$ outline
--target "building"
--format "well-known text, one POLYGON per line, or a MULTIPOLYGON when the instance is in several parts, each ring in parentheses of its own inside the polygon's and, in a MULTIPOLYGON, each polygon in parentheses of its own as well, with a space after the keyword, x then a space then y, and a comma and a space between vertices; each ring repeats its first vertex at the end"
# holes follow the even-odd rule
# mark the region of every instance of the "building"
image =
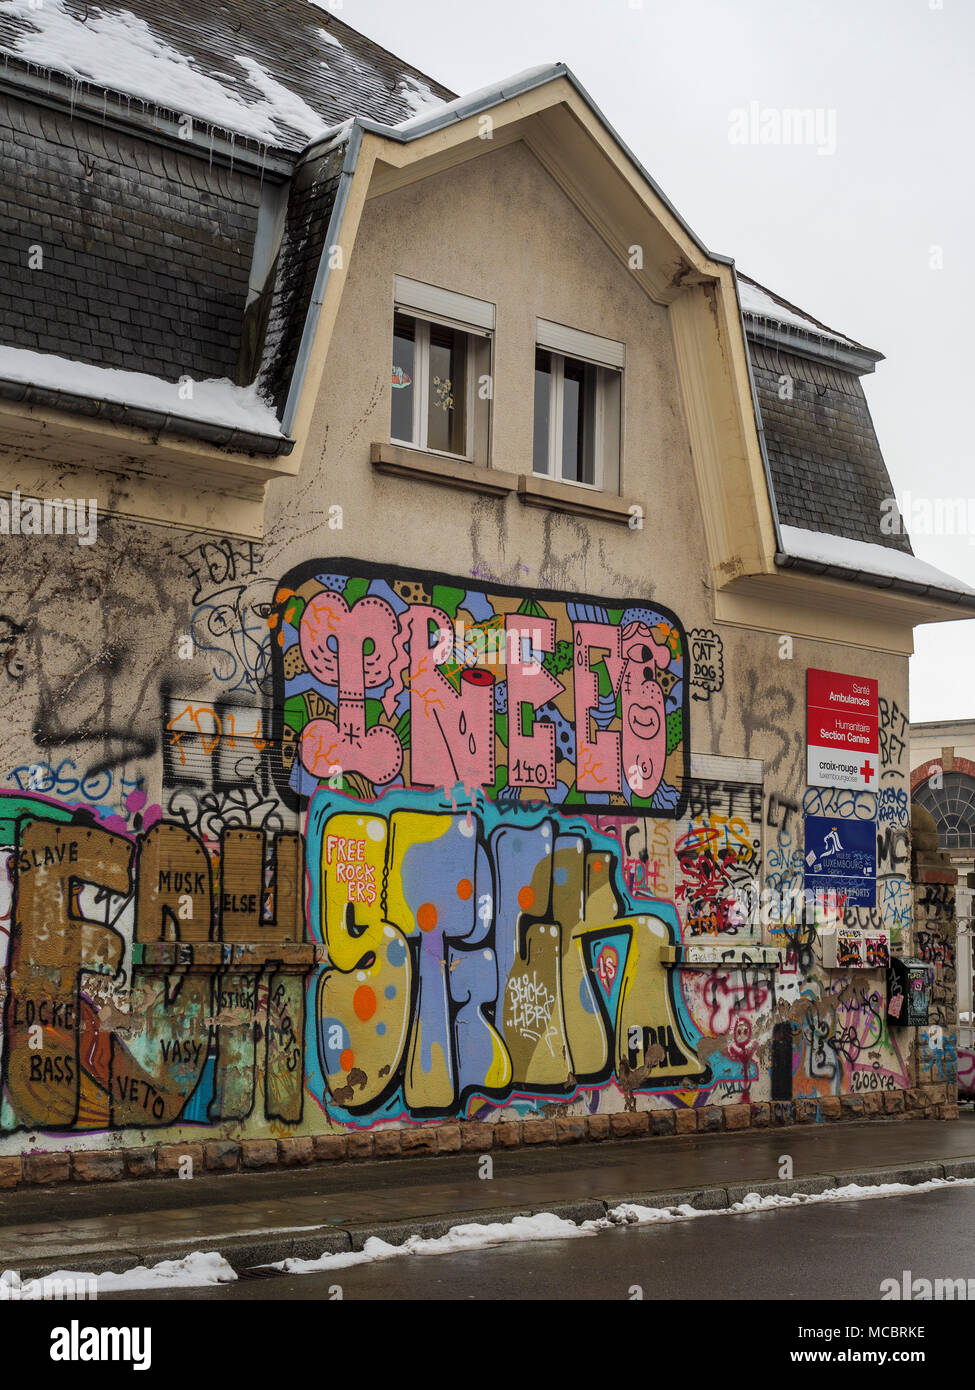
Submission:
POLYGON ((975 872, 975 721, 969 720, 913 722, 910 729, 912 799, 931 813, 937 826, 940 847, 948 854, 959 873, 957 899, 959 919, 968 919, 971 914, 971 888, 967 882, 968 875, 975 872))
MULTIPOLYGON (((910 731, 912 804, 930 814, 939 847, 950 861, 958 876, 956 896, 957 934, 955 957, 948 964, 954 964, 957 974, 959 1088, 967 1095, 975 1094, 975 1039, 972 1032, 973 984, 972 934, 972 895, 975 882, 975 724, 970 719, 913 723, 910 731)), ((932 959, 943 949, 940 942, 921 941, 921 954, 933 952, 932 959)))
POLYGON ((951 870, 910 853, 907 669, 914 625, 975 614, 975 592, 922 562, 880 524, 891 490, 861 385, 880 356, 787 303, 702 245, 564 65, 534 70, 461 99, 314 6, 239 3, 240 30, 172 1, 108 0, 92 15, 74 0, 47 0, 40 11, 0 17, 8 194, 0 323, 0 464, 6 709, 1 834, 8 869, 0 1181, 170 1172, 187 1157, 214 1167, 727 1128, 903 1110, 949 1118, 955 1112, 954 1061, 941 1035, 955 1008, 951 979, 936 965, 912 1014, 887 959, 913 958, 917 925, 952 934, 951 870), (806 693, 822 745, 810 783, 806 693))

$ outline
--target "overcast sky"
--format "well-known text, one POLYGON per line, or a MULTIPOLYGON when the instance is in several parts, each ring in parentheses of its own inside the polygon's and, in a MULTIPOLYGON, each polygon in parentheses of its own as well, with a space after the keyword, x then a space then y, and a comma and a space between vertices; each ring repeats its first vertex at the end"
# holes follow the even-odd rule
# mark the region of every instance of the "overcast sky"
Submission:
MULTIPOLYGON (((973 352, 967 337, 975 290, 972 168, 974 3, 966 0, 646 0, 384 0, 343 0, 338 16, 461 94, 541 62, 565 61, 704 243, 820 320, 886 355, 864 386, 896 495, 975 497, 970 420, 975 399, 973 352), (822 111, 822 146, 829 151, 835 120, 835 152, 819 154, 818 147, 731 143, 731 115, 754 102, 761 108, 808 107, 822 111)), ((975 718, 975 622, 918 627, 911 669, 912 719, 975 718)), ((914 553, 975 587, 975 536, 924 536, 913 532, 914 553)))

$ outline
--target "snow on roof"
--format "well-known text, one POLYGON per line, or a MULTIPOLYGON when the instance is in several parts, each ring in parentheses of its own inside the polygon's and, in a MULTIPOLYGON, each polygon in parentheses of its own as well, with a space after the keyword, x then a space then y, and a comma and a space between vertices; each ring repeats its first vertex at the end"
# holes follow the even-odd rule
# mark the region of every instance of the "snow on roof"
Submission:
POLYGON ((553 73, 553 64, 545 64, 525 69, 503 80, 461 95, 448 103, 436 98, 428 109, 420 109, 412 116, 395 124, 395 130, 408 131, 415 126, 419 126, 435 109, 438 116, 445 117, 459 111, 467 111, 481 102, 495 100, 507 90, 523 86, 532 80, 553 73))
POLYGON ((291 128, 298 131, 311 140, 321 135, 329 128, 327 123, 298 96, 273 78, 254 58, 239 57, 235 60, 249 73, 249 82, 261 92, 265 100, 262 116, 266 116, 272 124, 291 128))
POLYGON ((975 597, 975 589, 965 583, 908 553, 884 546, 782 524, 780 530, 785 553, 791 557, 857 572, 929 586, 955 593, 975 597))
POLYGON ((742 277, 740 272, 737 276, 740 302, 743 312, 749 316, 768 319, 778 323, 802 329, 807 333, 854 348, 862 347, 859 343, 829 328, 794 306, 776 296, 756 282, 742 277))
MULTIPOLYGON (((307 0, 240 0, 203 8, 181 0, 0 0, 0 51, 13 60, 77 86, 89 86, 173 113, 279 148, 300 149, 333 125, 355 115, 388 124, 428 109, 455 95, 341 21, 330 3, 307 0)), ((140 120, 140 110, 129 108, 132 119, 140 120)))
POLYGON ((446 102, 431 91, 428 85, 408 75, 399 84, 399 90, 415 115, 411 119, 430 114, 434 110, 444 107, 446 102))
POLYGON ((327 124, 302 99, 277 82, 252 58, 237 58, 242 70, 239 89, 205 73, 195 61, 155 34, 144 20, 125 10, 112 13, 95 10, 85 20, 70 11, 65 0, 45 0, 40 8, 32 8, 28 0, 1 0, 0 15, 25 22, 17 34, 14 51, 18 57, 104 87, 156 101, 163 99, 170 108, 272 144, 279 142, 285 127, 313 139, 327 124), (249 86, 261 94, 257 99, 249 86))
POLYGON ((0 378, 137 408, 159 411, 175 417, 267 436, 282 437, 281 425, 273 409, 261 398, 255 386, 241 387, 226 379, 193 380, 186 376, 176 383, 148 374, 100 367, 45 353, 0 345, 0 378))

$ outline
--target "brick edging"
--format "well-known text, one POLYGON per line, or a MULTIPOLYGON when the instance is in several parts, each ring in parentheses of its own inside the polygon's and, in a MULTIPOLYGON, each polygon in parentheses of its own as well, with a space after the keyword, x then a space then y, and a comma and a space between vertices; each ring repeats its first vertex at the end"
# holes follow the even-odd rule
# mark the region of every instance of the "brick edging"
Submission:
POLYGON ((209 1174, 299 1166, 332 1161, 477 1152, 533 1145, 560 1145, 634 1137, 663 1138, 696 1133, 713 1133, 895 1115, 916 1118, 957 1119, 957 1088, 952 1084, 937 1084, 906 1090, 800 1099, 790 1102, 745 1103, 586 1116, 573 1115, 488 1123, 464 1121, 396 1129, 387 1128, 281 1139, 206 1140, 126 1149, 61 1151, 0 1157, 0 1190, 69 1182, 90 1183, 139 1178, 178 1177, 182 1159, 191 1158, 192 1168, 209 1174))

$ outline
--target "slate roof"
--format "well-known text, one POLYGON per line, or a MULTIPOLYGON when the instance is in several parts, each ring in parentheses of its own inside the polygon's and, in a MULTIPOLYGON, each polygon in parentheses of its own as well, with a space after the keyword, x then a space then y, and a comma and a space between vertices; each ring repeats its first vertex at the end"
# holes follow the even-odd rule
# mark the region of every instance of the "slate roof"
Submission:
MULTIPOLYGON (((0 154, 16 178, 0 205, 0 342, 97 366, 131 368, 174 381, 184 374, 258 381, 280 414, 287 398, 338 187, 345 146, 299 158, 321 132, 357 116, 392 125, 454 98, 453 93, 309 0, 241 0, 199 8, 180 0, 47 0, 36 10, 24 0, 8 0, 0 9, 0 154), (262 294, 248 304, 248 278, 264 167, 256 158, 234 170, 159 136, 159 116, 180 121, 185 113, 230 134, 237 149, 270 143, 283 159, 276 176, 291 168, 283 240, 262 294), (44 278, 29 269, 29 249, 40 232, 54 243, 44 278), (102 125, 102 109, 125 116, 122 128, 102 125)), ((287 444, 279 439, 267 446, 281 452, 287 444)))
POLYGON ((295 175, 289 198, 283 237, 275 272, 270 282, 270 298, 265 332, 260 334, 261 362, 258 378, 262 392, 282 418, 295 370, 304 329, 320 266, 327 247, 327 237, 338 192, 348 141, 340 141, 332 148, 305 160, 295 175))
POLYGON ((750 357, 779 520, 783 524, 913 553, 907 533, 887 534, 880 529, 883 502, 895 493, 880 449, 859 374, 869 369, 881 355, 832 329, 755 282, 738 275, 750 357))
MULTIPOLYGON (((129 93, 174 111, 172 76, 185 78, 180 99, 182 111, 205 118, 226 109, 218 89, 223 88, 230 101, 261 109, 270 97, 284 114, 288 104, 260 74, 258 86, 250 79, 255 67, 319 116, 323 126, 335 125, 355 115, 391 124, 410 118, 434 98, 450 101, 456 94, 343 22, 329 10, 308 0, 235 0, 231 3, 189 5, 183 0, 44 0, 43 10, 31 10, 25 2, 0 11, 0 51, 16 61, 27 55, 33 68, 88 79, 94 87, 129 93), (99 43, 87 50, 70 42, 82 22, 96 25, 99 43), (211 99, 196 102, 212 110, 192 109, 201 91, 200 77, 216 80, 211 99)), ((283 113, 277 120, 275 146, 296 152, 312 138, 300 119, 291 127, 283 113)), ((138 105, 127 114, 138 119, 138 105)))

